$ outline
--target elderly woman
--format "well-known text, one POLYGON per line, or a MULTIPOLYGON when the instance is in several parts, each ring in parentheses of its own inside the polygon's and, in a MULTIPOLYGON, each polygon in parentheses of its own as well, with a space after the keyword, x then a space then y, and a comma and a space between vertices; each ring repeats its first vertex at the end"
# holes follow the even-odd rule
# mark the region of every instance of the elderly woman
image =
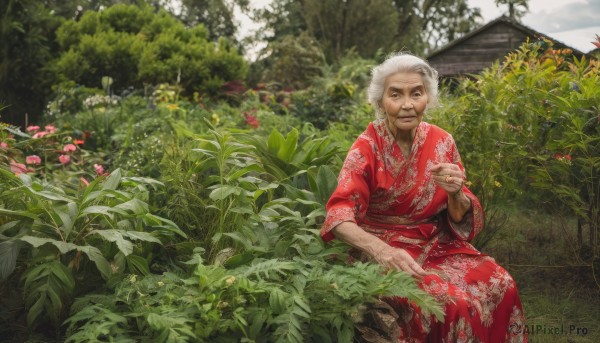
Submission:
POLYGON ((436 71, 420 58, 407 54, 397 54, 374 68, 367 98, 379 115, 356 140, 349 151, 338 178, 338 185, 327 205, 327 216, 321 231, 322 238, 327 241, 337 238, 357 249, 363 257, 373 260, 385 267, 403 271, 418 278, 419 286, 444 305, 445 317, 443 322, 422 314, 419 308, 398 297, 387 300, 399 315, 399 342, 525 342, 524 317, 515 283, 509 274, 490 257, 479 252, 469 243, 483 228, 483 211, 478 199, 465 186, 465 173, 459 154, 452 136, 437 126, 423 122, 426 107, 436 101, 438 81, 436 71))

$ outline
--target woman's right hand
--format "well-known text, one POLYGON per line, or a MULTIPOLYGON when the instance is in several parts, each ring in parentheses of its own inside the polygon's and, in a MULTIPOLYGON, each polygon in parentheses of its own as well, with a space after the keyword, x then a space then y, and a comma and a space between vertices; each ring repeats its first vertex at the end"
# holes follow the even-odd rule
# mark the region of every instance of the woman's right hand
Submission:
POLYGON ((399 271, 403 271, 411 275, 418 277, 423 277, 430 274, 430 273, 424 270, 412 257, 406 250, 389 246, 387 246, 376 254, 375 254, 374 258, 379 264, 388 269, 395 269, 399 271))
POLYGON ((392 269, 405 272, 416 277, 422 277, 431 274, 422 269, 420 265, 403 249, 399 248, 394 248, 375 236, 366 232, 354 222, 342 222, 336 226, 333 230, 334 235, 339 239, 360 250, 366 253, 374 258, 376 262, 389 270, 392 269))

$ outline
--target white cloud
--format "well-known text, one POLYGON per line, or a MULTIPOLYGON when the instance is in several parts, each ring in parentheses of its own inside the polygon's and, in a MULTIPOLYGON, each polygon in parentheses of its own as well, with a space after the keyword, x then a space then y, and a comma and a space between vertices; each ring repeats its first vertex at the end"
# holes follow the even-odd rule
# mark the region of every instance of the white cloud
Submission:
POLYGON ((600 0, 594 0, 585 2, 579 1, 568 3, 563 3, 562 6, 549 9, 542 6, 535 8, 531 7, 531 11, 523 18, 523 22, 539 31, 549 34, 558 32, 582 29, 598 26, 600 23, 600 0))

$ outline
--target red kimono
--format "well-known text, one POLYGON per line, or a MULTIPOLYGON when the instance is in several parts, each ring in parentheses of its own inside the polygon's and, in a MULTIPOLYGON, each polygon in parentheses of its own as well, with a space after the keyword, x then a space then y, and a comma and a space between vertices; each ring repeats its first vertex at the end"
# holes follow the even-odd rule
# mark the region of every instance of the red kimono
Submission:
POLYGON ((447 193, 433 182, 430 168, 437 163, 455 163, 464 171, 452 136, 436 126, 421 121, 417 128, 409 157, 404 156, 382 118, 373 122, 358 138, 350 149, 338 178, 338 185, 327 205, 327 216, 320 233, 325 242, 333 239, 332 228, 345 221, 354 222, 366 231, 378 237, 390 245, 404 249, 426 270, 435 272, 419 280, 419 286, 444 305, 445 319, 442 323, 432 317, 423 315, 419 308, 398 297, 387 300, 399 314, 400 342, 527 342, 524 316, 515 283, 510 275, 490 257, 479 252, 468 242, 483 229, 483 212, 478 199, 464 186, 463 191, 471 200, 471 209, 460 224, 452 222, 447 212, 447 193))

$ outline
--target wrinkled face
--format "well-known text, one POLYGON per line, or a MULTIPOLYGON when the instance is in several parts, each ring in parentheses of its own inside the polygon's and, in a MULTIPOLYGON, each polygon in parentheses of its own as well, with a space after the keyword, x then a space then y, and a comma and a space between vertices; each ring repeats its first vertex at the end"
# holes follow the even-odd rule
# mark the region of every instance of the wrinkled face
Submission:
POLYGON ((390 129, 395 135, 398 130, 407 133, 415 129, 422 120, 424 111, 427 105, 428 99, 421 74, 412 72, 398 72, 387 77, 384 86, 384 91, 382 99, 380 103, 380 108, 384 113, 390 129))

